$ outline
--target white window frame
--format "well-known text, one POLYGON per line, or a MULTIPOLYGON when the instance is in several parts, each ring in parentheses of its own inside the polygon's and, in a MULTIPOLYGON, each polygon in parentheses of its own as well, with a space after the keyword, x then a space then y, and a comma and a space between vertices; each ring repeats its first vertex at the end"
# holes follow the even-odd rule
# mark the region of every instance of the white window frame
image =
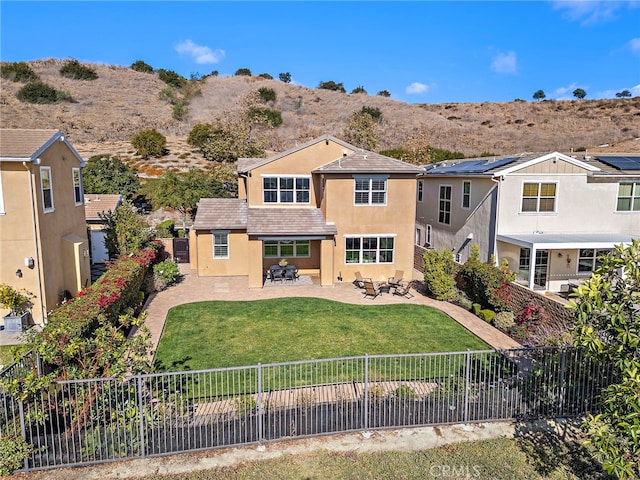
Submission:
POLYGON ((521 191, 520 213, 525 214, 553 214, 557 213, 558 195, 558 182, 527 181, 523 181, 521 191), (545 210, 541 211, 540 208, 541 200, 553 198, 553 210, 545 210), (536 196, 524 196, 525 185, 537 185, 537 192, 536 196), (535 210, 523 210, 524 199, 536 199, 536 205, 535 210), (553 197, 542 195, 542 185, 554 185, 554 193, 553 197))
POLYGON ((4 198, 2 182, 2 172, 0 168, 0 215, 5 215, 6 213, 4 203, 4 198))
POLYGON ((274 175, 262 174, 262 199, 264 204, 311 204, 311 175, 274 175), (277 184, 276 189, 265 189, 265 179, 275 179, 277 184), (265 195, 267 191, 276 192, 276 201, 268 201, 265 195), (292 201, 282 201, 282 195, 288 191, 292 191, 292 201), (285 180, 292 180, 293 184, 291 189, 287 188, 283 188, 282 183, 285 180), (298 180, 306 180, 308 188, 298 188, 298 180), (298 194, 307 192, 307 201, 298 201, 298 194))
POLYGON ((311 255, 311 240, 263 240, 263 258, 309 258, 311 255), (282 255, 282 244, 292 245, 293 251, 293 255, 282 255), (267 243, 270 246, 276 246, 277 250, 276 255, 267 255, 266 251, 267 243), (298 250, 298 246, 302 246, 307 245, 307 254, 300 254, 298 250))
POLYGON ((388 175, 373 175, 365 176, 359 175, 354 177, 354 206, 387 206, 388 182, 388 175), (374 188, 374 182, 383 182, 383 188, 374 188), (367 186, 364 188, 358 188, 358 182, 367 182, 367 186), (382 194, 383 200, 382 202, 375 198, 381 194, 382 194), (366 202, 362 200, 366 194, 366 202))
POLYGON ((423 202, 424 192, 424 182, 423 180, 419 180, 418 182, 417 191, 417 201, 421 203, 423 202))
POLYGON ((640 212, 640 182, 635 182, 628 181, 624 182, 618 182, 618 188, 616 204, 616 212, 640 212), (622 196, 620 192, 622 185, 631 185, 631 194, 622 196), (629 209, 619 209, 621 199, 629 199, 629 209))
POLYGON ((587 249, 579 249, 578 254, 577 270, 578 274, 583 273, 590 273, 594 271, 599 265, 598 258, 611 252, 613 249, 601 249, 589 248, 587 249), (581 269, 582 265, 586 266, 586 262, 590 262, 590 269, 581 269), (585 255, 585 250, 591 250, 593 253, 590 255, 585 255))
POLYGON ((472 188, 471 181, 463 181, 462 188, 462 193, 461 208, 466 209, 470 209, 471 201, 471 190, 472 188), (468 192, 465 192, 465 186, 468 185, 468 192), (465 203, 465 199, 466 201, 466 206, 465 203))
POLYGON ((431 224, 427 224, 426 226, 425 237, 425 244, 427 244, 430 248, 432 244, 432 226, 431 224))
POLYGON ((421 243, 422 235, 422 229, 418 227, 416 228, 415 237, 415 244, 418 245, 422 246, 422 241, 421 243))
POLYGON ((217 230, 212 230, 212 257, 215 259, 226 259, 230 258, 229 231, 217 230), (226 254, 216 254, 216 248, 226 248, 226 254), (226 241, 217 243, 216 240, 218 238, 223 239, 226 241))
POLYGON ((45 213, 53 212, 55 208, 54 203, 54 196, 52 175, 50 166, 40 166, 40 173, 41 195, 42 199, 43 211, 45 213), (45 194, 44 180, 45 176, 45 171, 49 183, 50 199, 51 205, 49 206, 46 205, 45 194))
POLYGON ((81 169, 77 167, 72 167, 72 181, 74 192, 74 201, 76 206, 83 205, 83 194, 81 173, 81 169), (75 184, 77 179, 77 185, 75 184))
POLYGON ((438 223, 446 225, 451 225, 452 205, 452 185, 442 184, 438 186, 438 223), (449 188, 449 199, 443 199, 442 194, 442 188, 449 188), (444 221, 441 221, 442 216, 440 215, 444 212, 445 218, 442 220, 446 219, 446 214, 448 213, 448 222, 444 221), (442 208, 443 203, 441 202, 445 202, 445 205, 448 205, 448 211, 442 208))
POLYGON ((344 258, 345 264, 351 265, 358 264, 393 264, 395 260, 396 234, 372 234, 368 235, 345 235, 345 254, 344 258), (391 251, 391 261, 380 261, 380 255, 381 251, 391 251), (387 240, 391 239, 393 243, 392 248, 381 248, 381 242, 382 239, 387 240), (374 252, 375 260, 373 261, 362 261, 365 257, 364 252, 374 252), (375 238, 375 247, 369 248, 365 248, 365 238, 368 242, 375 238), (351 240, 359 240, 357 247, 353 248, 349 248, 348 243, 351 240), (349 261, 349 253, 357 252, 357 261, 349 261))

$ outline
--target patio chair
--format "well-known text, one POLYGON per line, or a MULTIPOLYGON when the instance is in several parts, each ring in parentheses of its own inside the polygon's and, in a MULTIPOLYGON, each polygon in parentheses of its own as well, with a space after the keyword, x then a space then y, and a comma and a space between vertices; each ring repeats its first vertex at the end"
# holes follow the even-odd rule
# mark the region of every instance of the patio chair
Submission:
POLYGON ((403 271, 397 269, 394 275, 395 276, 389 277, 387 283, 392 286, 397 286, 401 284, 402 283, 403 275, 403 271))
POLYGON ((364 297, 372 297, 372 299, 375 299, 379 294, 380 296, 380 291, 378 287, 375 286, 373 282, 369 279, 365 279, 363 282, 364 286, 364 297))
POLYGON ((361 273, 357 270, 355 273, 355 279, 352 283, 357 287, 363 289, 365 288, 364 283, 366 281, 370 281, 371 283, 372 279, 370 278, 362 277, 361 273))
POLYGON ((289 281, 293 282, 296 278, 295 270, 293 269, 285 269, 284 272, 284 281, 289 281))
POLYGON ((284 279, 284 270, 280 269, 270 269, 271 274, 273 283, 274 282, 278 281, 282 282, 284 279))
POLYGON ((393 294, 395 295, 402 296, 406 298, 411 298, 414 296, 413 295, 410 291, 411 286, 411 282, 401 282, 396 286, 394 291, 393 294))

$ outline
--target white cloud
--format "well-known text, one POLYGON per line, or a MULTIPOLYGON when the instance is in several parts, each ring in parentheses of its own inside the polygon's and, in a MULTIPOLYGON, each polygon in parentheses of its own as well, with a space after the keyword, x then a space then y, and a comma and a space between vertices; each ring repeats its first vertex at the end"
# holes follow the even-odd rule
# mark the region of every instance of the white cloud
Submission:
POLYGON ((509 74, 517 74, 517 63, 516 52, 511 51, 507 53, 498 53, 494 58, 491 64, 491 70, 498 73, 509 74))
POLYGON ((557 100, 570 100, 574 99, 573 92, 576 88, 583 88, 588 93, 587 87, 579 87, 578 83, 574 82, 567 86, 557 88, 550 97, 557 100))
POLYGON ((191 56, 197 64, 214 64, 219 62, 224 58, 225 54, 224 50, 219 49, 212 51, 209 47, 197 45, 192 40, 188 39, 183 41, 182 41, 176 45, 175 49, 178 53, 191 56))
POLYGON ((640 55, 640 37, 636 38, 634 38, 628 42, 628 45, 632 53, 636 55, 640 55))
POLYGON ((560 0, 551 2, 555 10, 560 10, 564 11, 564 17, 571 21, 580 21, 581 25, 586 26, 613 20, 617 18, 617 11, 623 8, 634 8, 639 3, 635 0, 629 1, 619 1, 603 0, 599 1, 591 0, 560 0))
POLYGON ((429 90, 429 86, 421 83, 419 82, 415 82, 406 87, 405 92, 410 95, 416 95, 425 93, 429 90))

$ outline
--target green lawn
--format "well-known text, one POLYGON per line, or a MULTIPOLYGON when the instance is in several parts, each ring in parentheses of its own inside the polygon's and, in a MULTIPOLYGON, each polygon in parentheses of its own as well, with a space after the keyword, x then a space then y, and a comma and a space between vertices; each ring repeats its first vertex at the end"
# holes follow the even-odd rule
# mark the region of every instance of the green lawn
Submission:
POLYGON ((439 352, 489 349, 488 345, 473 335, 445 314, 429 307, 416 305, 354 305, 313 298, 287 298, 246 302, 200 302, 178 306, 169 311, 156 356, 156 369, 172 371, 204 369, 334 357, 381 354, 439 352))

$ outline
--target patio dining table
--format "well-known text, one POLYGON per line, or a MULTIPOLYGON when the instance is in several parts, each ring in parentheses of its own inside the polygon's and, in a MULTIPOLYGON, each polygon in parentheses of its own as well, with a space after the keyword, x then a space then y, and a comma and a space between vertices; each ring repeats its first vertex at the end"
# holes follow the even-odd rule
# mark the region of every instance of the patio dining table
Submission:
POLYGON ((277 279, 278 280, 287 280, 285 279, 296 280, 298 277, 298 267, 289 263, 288 265, 284 266, 277 265, 273 265, 269 267, 270 278, 272 282, 277 279))

